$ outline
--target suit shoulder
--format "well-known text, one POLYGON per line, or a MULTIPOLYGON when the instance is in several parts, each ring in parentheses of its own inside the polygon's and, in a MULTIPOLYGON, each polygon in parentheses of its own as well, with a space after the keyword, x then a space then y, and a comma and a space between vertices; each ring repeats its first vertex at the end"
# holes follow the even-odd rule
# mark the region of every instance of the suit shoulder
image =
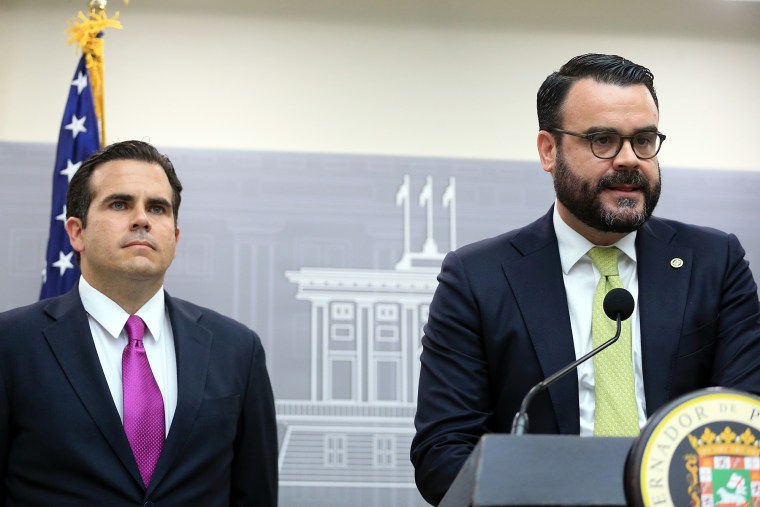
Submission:
POLYGON ((489 238, 485 238, 463 246, 456 250, 457 254, 464 257, 474 255, 481 255, 496 250, 500 251, 507 247, 509 247, 511 239, 517 235, 521 229, 516 229, 489 238))
POLYGON ((664 234, 672 234, 672 241, 677 244, 702 246, 706 244, 724 244, 731 238, 737 238, 733 234, 711 227, 686 223, 675 220, 656 217, 652 217, 647 223, 648 229, 657 236, 661 236, 664 234))
POLYGON ((54 314, 56 313, 57 304, 61 297, 36 302, 31 304, 0 312, 0 357, 7 358, 15 356, 18 351, 25 349, 30 350, 39 346, 39 341, 43 339, 44 329, 55 322, 54 314))
POLYGON ((49 320, 46 309, 52 305, 54 306, 61 297, 39 301, 23 306, 0 312, 0 329, 4 335, 6 331, 11 331, 15 329, 29 330, 30 325, 38 327, 49 320))
POLYGON ((553 227, 550 213, 527 225, 498 235, 493 237, 480 240, 462 247, 455 251, 455 254, 465 262, 469 260, 480 262, 490 259, 498 260, 500 262, 523 257, 527 253, 539 250, 556 244, 556 237, 553 227))
POLYGON ((43 312, 45 301, 39 301, 34 303, 0 312, 0 321, 6 322, 9 321, 13 321, 21 319, 26 319, 33 318, 43 312))
POLYGON ((198 305, 185 300, 171 297, 170 310, 174 310, 195 321, 200 325, 212 331, 224 333, 225 335, 247 337, 254 337, 255 341, 259 342, 260 340, 256 332, 234 319, 209 308, 198 305))

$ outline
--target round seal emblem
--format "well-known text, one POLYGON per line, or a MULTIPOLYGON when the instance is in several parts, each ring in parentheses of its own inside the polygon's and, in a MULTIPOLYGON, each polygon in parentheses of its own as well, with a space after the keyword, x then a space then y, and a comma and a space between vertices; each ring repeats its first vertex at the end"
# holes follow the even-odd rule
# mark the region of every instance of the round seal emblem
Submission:
POLYGON ((752 507, 760 505, 760 398, 740 391, 722 388, 710 388, 685 395, 664 406, 653 415, 632 447, 625 466, 625 491, 628 504, 637 506, 752 507))

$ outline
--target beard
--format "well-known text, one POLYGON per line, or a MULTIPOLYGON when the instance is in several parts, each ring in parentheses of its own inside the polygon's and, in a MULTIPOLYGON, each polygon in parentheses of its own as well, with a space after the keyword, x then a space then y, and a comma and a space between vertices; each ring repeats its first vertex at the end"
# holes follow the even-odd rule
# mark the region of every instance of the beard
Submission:
POLYGON ((640 171, 615 171, 602 177, 594 187, 572 170, 563 157, 561 151, 558 151, 553 181, 557 198, 572 214, 588 226, 603 232, 628 233, 638 229, 651 217, 661 194, 661 181, 659 165, 657 163, 658 179, 652 183, 640 171), (601 200, 601 192, 613 185, 631 185, 636 187, 642 192, 644 201, 642 211, 635 209, 639 199, 620 197, 615 206, 610 208, 605 207, 601 200))

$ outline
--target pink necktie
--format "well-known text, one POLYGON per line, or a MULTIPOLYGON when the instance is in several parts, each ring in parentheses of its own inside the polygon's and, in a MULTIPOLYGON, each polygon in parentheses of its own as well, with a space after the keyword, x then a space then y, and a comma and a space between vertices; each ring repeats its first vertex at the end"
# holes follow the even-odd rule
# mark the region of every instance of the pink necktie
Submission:
POLYGON ((122 357, 123 413, 124 429, 137 463, 141 476, 146 487, 150 484, 151 478, 163 447, 165 436, 165 421, 163 401, 161 393, 151 370, 143 343, 145 324, 141 318, 135 315, 130 315, 125 326, 129 340, 122 357))

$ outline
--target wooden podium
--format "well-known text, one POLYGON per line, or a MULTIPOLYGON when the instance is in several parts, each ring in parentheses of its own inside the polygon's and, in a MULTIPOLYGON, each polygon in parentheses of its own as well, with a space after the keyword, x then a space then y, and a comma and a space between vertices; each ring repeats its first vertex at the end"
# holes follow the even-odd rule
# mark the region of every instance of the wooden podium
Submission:
POLYGON ((443 507, 557 506, 627 506, 623 483, 625 462, 634 438, 603 438, 562 435, 513 435, 493 434, 483 436, 439 505, 443 507))

